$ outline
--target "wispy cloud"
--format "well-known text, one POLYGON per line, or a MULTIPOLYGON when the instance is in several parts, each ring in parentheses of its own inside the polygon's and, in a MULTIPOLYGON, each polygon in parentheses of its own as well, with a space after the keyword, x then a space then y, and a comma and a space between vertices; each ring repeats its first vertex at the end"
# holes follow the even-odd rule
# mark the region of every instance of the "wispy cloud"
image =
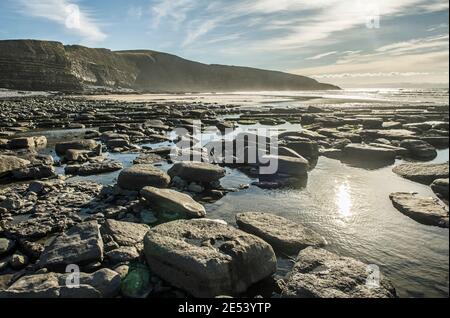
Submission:
POLYGON ((306 58, 306 60, 317 60, 322 58, 325 57, 329 56, 334 55, 339 52, 335 51, 330 51, 332 52, 321 53, 323 54, 318 54, 314 56, 306 58))
POLYGON ((163 19, 169 19, 176 28, 182 23, 186 20, 188 12, 193 9, 196 5, 195 0, 157 0, 156 3, 151 6, 151 14, 152 12, 151 23, 153 28, 157 28, 161 23, 163 19))
POLYGON ((107 36, 101 29, 97 22, 94 20, 89 12, 83 9, 72 0, 18 0, 17 3, 20 8, 19 12, 24 15, 29 16, 46 19, 57 23, 61 25, 66 29, 79 35, 86 41, 91 42, 103 41, 107 36))

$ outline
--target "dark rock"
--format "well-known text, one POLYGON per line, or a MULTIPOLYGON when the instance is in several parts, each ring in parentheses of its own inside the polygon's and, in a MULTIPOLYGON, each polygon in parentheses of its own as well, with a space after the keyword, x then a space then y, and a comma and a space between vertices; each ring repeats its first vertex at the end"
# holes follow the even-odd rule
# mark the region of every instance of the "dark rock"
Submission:
POLYGON ((71 264, 76 264, 80 266, 94 262, 101 261, 103 260, 103 241, 99 230, 99 226, 97 222, 93 221, 91 222, 86 222, 75 225, 64 233, 58 236, 47 246, 45 248, 40 257, 38 262, 41 267, 59 267, 71 264))
POLYGON ((428 143, 422 140, 408 139, 407 140, 403 140, 400 144, 400 146, 409 150, 409 153, 411 157, 419 159, 428 160, 434 159, 437 155, 437 152, 435 147, 428 143))
POLYGON ((209 183, 220 179, 225 176, 225 169, 219 166, 207 163, 199 162, 176 162, 173 166, 167 173, 172 177, 177 176, 187 181, 193 181, 198 182, 209 183))

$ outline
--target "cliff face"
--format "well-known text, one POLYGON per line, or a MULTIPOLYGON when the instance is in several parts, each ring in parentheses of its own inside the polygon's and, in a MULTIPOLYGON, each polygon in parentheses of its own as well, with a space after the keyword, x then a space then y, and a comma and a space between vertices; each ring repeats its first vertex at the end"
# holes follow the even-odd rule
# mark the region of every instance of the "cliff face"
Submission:
POLYGON ((76 45, 63 47, 62 43, 30 40, 9 40, 0 42, 0 87, 29 90, 81 91, 88 86, 97 86, 113 88, 128 88, 140 91, 159 92, 200 92, 221 91, 298 90, 339 89, 335 86, 320 83, 310 78, 280 72, 260 70, 251 68, 219 65, 208 65, 183 59, 173 55, 152 51, 123 51, 115 52, 105 49, 92 49, 76 45))

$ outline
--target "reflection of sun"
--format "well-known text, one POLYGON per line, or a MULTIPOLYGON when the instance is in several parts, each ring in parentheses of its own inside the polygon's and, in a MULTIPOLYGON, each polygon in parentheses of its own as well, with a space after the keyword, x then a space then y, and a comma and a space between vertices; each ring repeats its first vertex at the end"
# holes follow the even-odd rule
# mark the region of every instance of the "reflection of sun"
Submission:
POLYGON ((338 206, 339 212, 340 215, 345 218, 350 216, 351 214, 351 208, 352 206, 351 201, 351 197, 349 191, 350 190, 348 184, 344 183, 339 186, 336 193, 336 202, 338 206))

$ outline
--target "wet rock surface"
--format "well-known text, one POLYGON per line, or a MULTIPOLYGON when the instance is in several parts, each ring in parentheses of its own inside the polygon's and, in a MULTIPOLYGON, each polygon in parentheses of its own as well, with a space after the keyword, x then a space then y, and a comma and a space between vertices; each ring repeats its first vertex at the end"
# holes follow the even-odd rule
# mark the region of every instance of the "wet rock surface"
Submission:
MULTIPOLYGON (((207 210, 220 215, 221 199, 235 192, 237 196, 260 191, 269 195, 282 195, 294 189, 310 197, 308 182, 324 169, 323 160, 336 159, 353 168, 375 170, 391 165, 396 160, 411 160, 393 167, 394 173, 431 187, 440 199, 448 203, 448 164, 418 163, 414 161, 430 161, 438 150, 448 148, 448 106, 389 107, 379 104, 330 107, 323 105, 253 108, 198 102, 126 102, 91 100, 61 96, 0 99, 0 289, 9 297, 53 296, 110 297, 173 297, 231 295, 279 296, 282 285, 278 272, 286 273, 287 254, 301 253, 324 242, 321 226, 314 226, 314 235, 306 227, 274 215, 239 216, 237 222, 241 230, 224 225, 222 221, 197 220, 178 220, 204 217, 207 210), (278 154, 272 153, 269 137, 259 136, 262 145, 248 138, 241 152, 237 150, 238 136, 216 142, 233 161, 222 163, 217 153, 207 148, 176 149, 179 155, 188 154, 204 159, 202 163, 178 162, 171 156, 174 144, 180 141, 198 142, 193 130, 194 119, 222 130, 232 127, 289 124, 288 129, 279 134, 278 154), (105 271, 101 280, 110 291, 101 288, 88 279, 76 295, 64 287, 64 267, 69 260, 80 263, 82 275, 114 269, 120 277, 105 271), (144 252, 144 236, 154 229, 150 244, 164 247, 144 252), (189 134, 177 139, 171 132, 176 127, 186 128, 189 134), (278 160, 277 170, 264 174, 270 158, 278 160), (237 172, 243 185, 227 185, 237 172), (47 270, 38 266, 43 259, 53 259, 47 270), (253 149, 259 155, 254 163, 249 159, 253 149), (91 223, 97 223, 100 230, 87 231, 91 223), (275 250, 280 261, 276 265, 270 250, 275 250), (268 293, 262 285, 270 285, 268 293)), ((387 285, 369 291, 362 282, 362 267, 341 256, 317 252, 310 270, 302 269, 302 279, 286 278, 285 296, 301 297, 391 297, 395 292, 387 285), (348 264, 355 272, 353 276, 333 263, 348 264), (330 270, 314 264, 325 264, 330 270)), ((440 221, 433 214, 440 215, 441 202, 408 197, 399 201, 408 213, 421 213, 421 222, 445 226, 445 213, 440 221)), ((264 202, 254 201, 259 208, 264 202)), ((384 199, 390 205, 387 194, 384 199)))
POLYGON ((273 214, 256 212, 236 213, 236 223, 241 230, 259 237, 271 245, 275 251, 288 254, 289 255, 297 254, 300 250, 310 246, 321 246, 325 245, 325 240, 318 234, 312 230, 305 227, 299 224, 282 217, 273 214))
POLYGON ((405 178, 410 180, 428 185, 430 185, 434 180, 444 178, 448 178, 449 174, 449 167, 448 162, 441 164, 435 164, 413 163, 407 163, 398 165, 393 168, 393 172, 405 178))
POLYGON ((352 258, 340 256, 320 248, 309 247, 301 251, 298 255, 294 266, 288 277, 285 285, 282 291, 282 297, 307 298, 392 298, 396 297, 396 292, 390 281, 380 273, 371 273, 372 269, 366 264, 352 258))
POLYGON ((426 225, 430 225, 448 228, 449 226, 449 208, 437 199, 433 198, 426 198, 418 196, 413 193, 400 193, 391 193, 390 198, 394 206, 402 213, 418 222, 426 225))

